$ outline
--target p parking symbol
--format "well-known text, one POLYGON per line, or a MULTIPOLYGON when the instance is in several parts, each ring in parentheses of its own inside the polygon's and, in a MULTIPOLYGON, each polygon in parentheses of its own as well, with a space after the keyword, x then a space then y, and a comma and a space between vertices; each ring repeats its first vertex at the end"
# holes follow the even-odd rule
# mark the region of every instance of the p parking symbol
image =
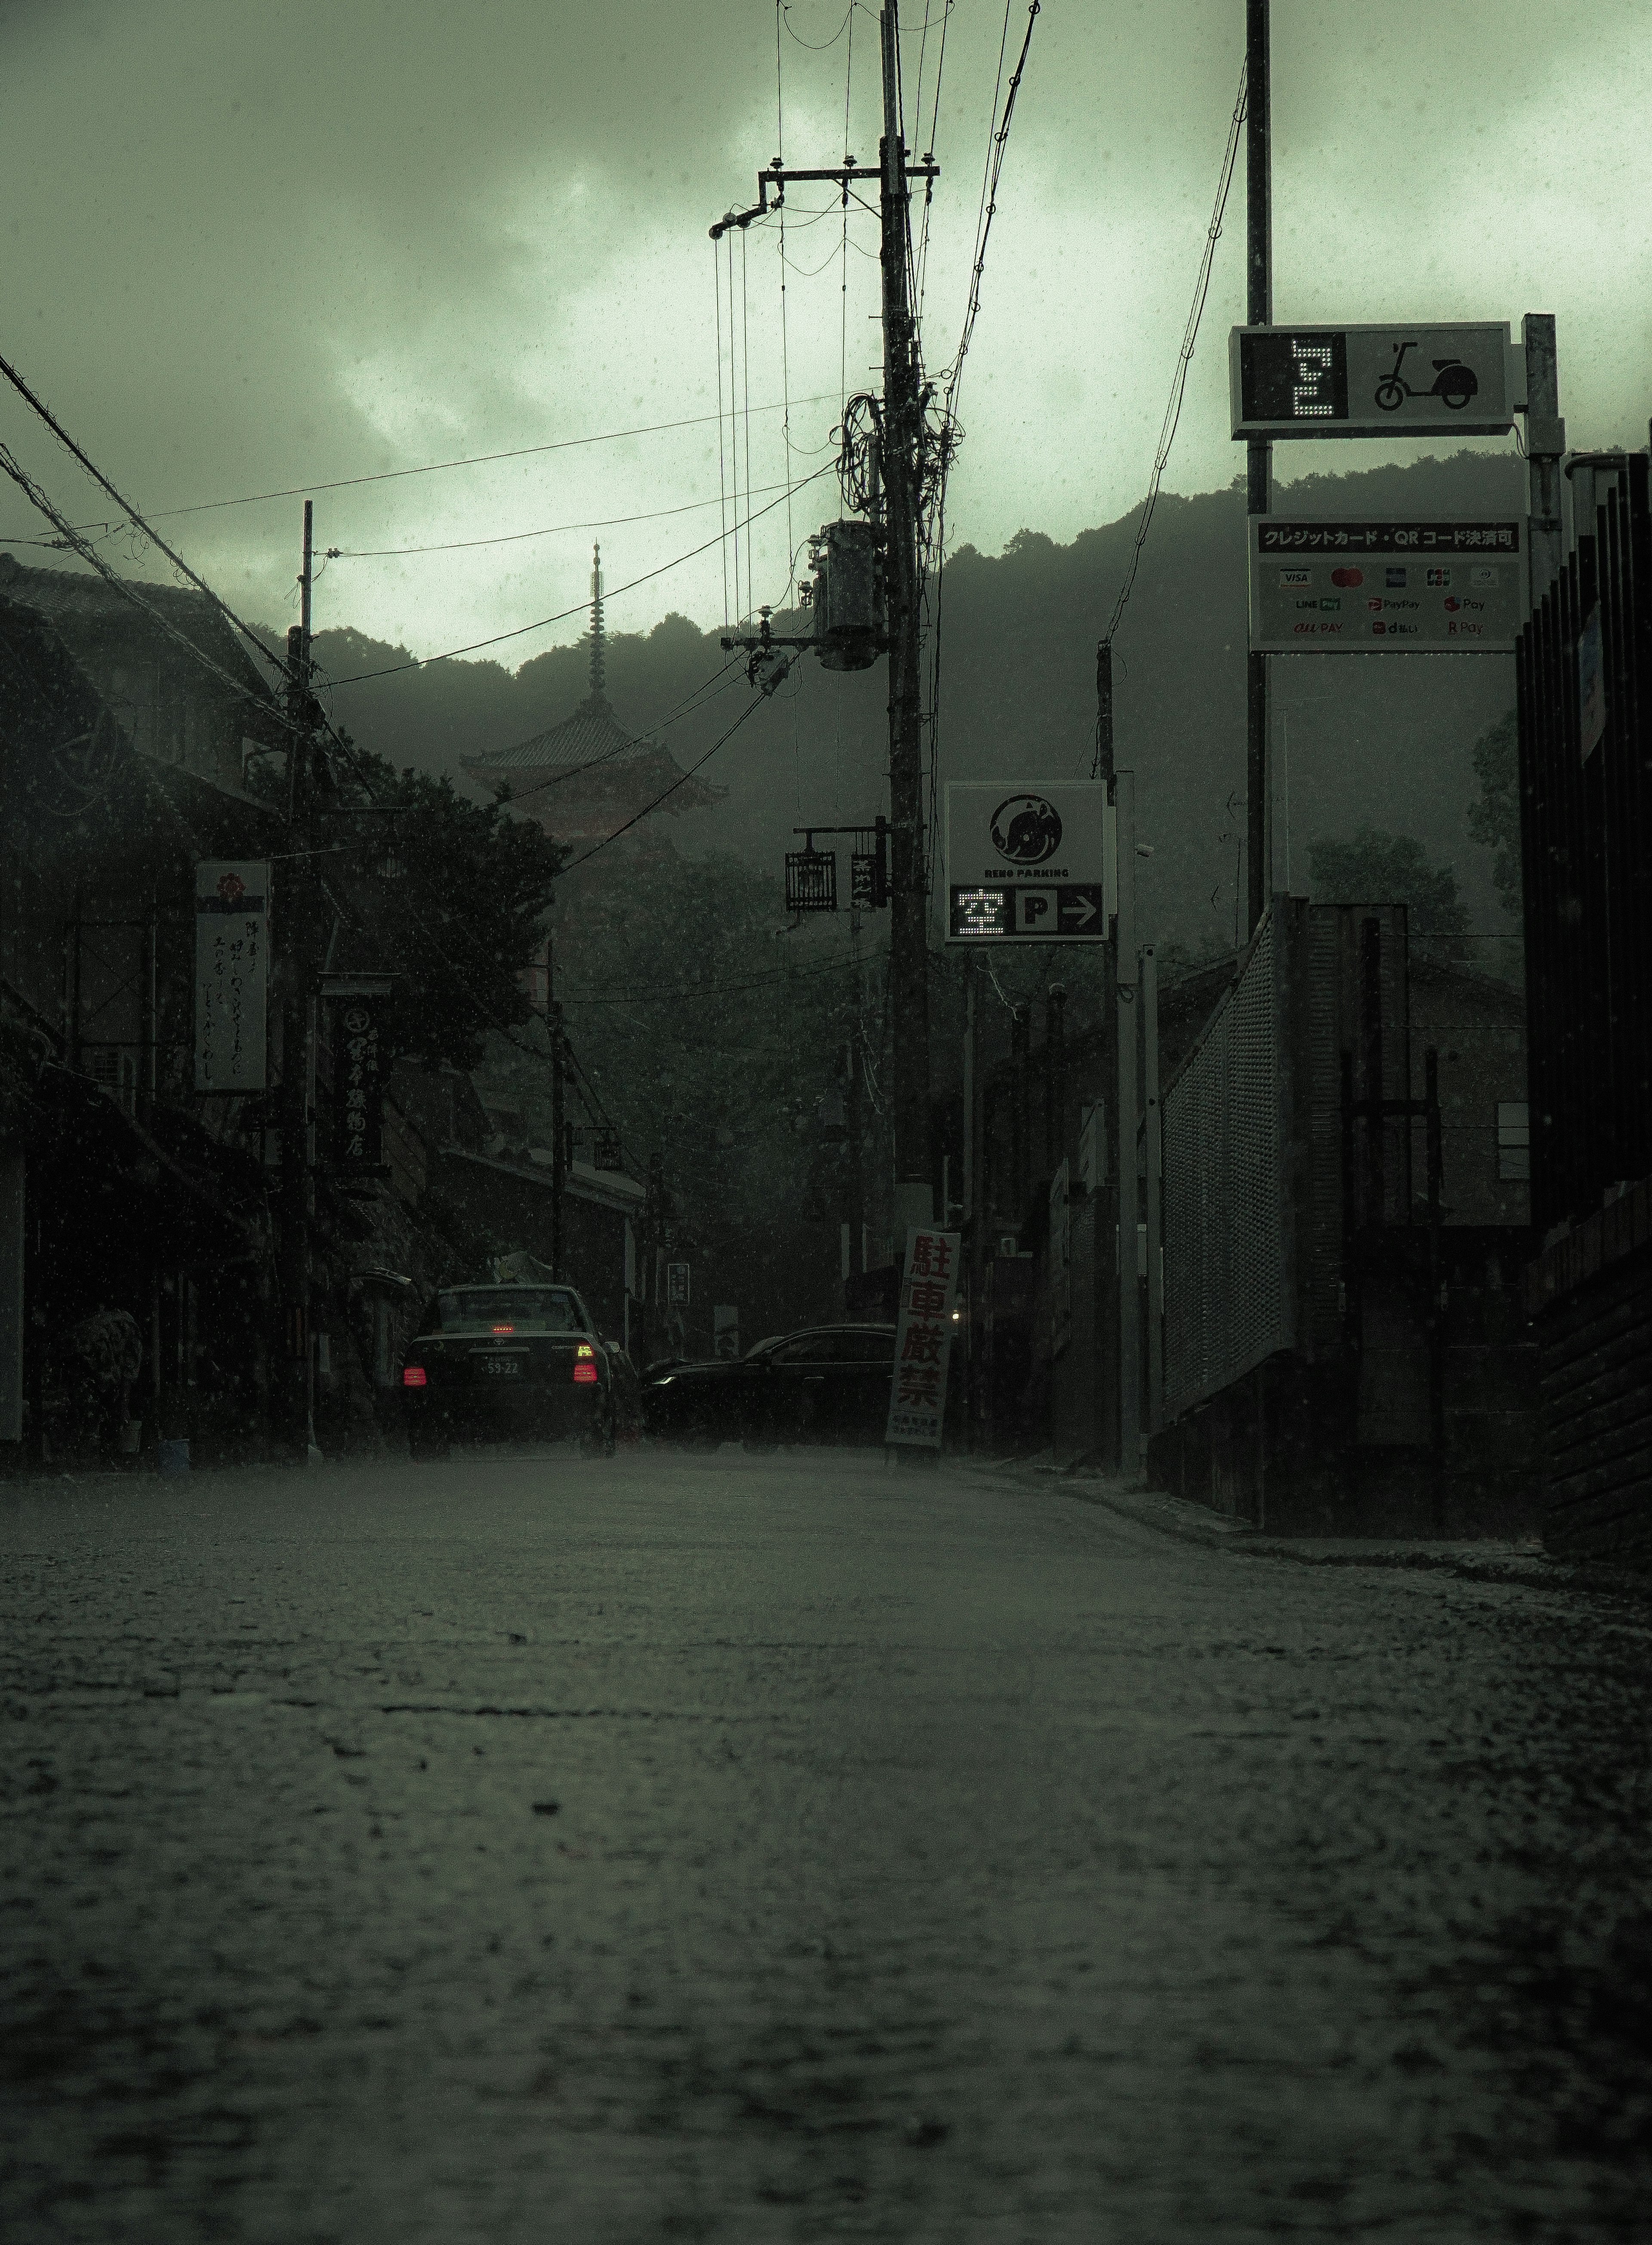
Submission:
POLYGON ((1018 890, 1016 903, 1017 926, 1024 932, 1038 930, 1049 923, 1052 912, 1053 898, 1049 892, 1033 889, 1018 890))

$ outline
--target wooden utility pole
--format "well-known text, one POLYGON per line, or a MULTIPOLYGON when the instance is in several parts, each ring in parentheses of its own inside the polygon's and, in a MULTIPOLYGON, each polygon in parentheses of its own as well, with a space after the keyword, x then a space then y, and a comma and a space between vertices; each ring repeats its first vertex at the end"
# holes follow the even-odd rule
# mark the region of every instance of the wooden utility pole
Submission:
POLYGON ((1565 422, 1560 414, 1555 317, 1552 315, 1527 314, 1522 327, 1527 393, 1525 445, 1528 462, 1528 513, 1529 595, 1534 613, 1561 574, 1564 550, 1561 495, 1561 465, 1566 448, 1565 422))
POLYGON ((1141 947, 1140 991, 1143 1052, 1143 1111, 1148 1258, 1146 1360, 1148 1433, 1152 1435, 1162 1430, 1164 1388, 1163 1346, 1162 1154, 1158 1024, 1158 987, 1155 946, 1147 945, 1141 947))
POLYGON ((554 994, 554 949, 547 945, 547 988, 545 1017, 551 1061, 552 1172, 552 1265, 554 1279, 560 1284, 565 1278, 565 1197, 568 1156, 565 1092, 565 1073, 562 1007, 554 994))
MULTIPOLYGON (((1272 324, 1269 37, 1269 0, 1247 0, 1247 324, 1255 327, 1272 324)), ((1247 729, 1247 933, 1253 933, 1265 912, 1270 885, 1269 838, 1268 657, 1253 650, 1248 654, 1247 729)), ((1253 437, 1247 446, 1247 507, 1250 517, 1270 512, 1271 443, 1253 437)))
POLYGON ((1141 1312, 1138 1250, 1138 1075, 1140 1060, 1134 896, 1135 885, 1134 772, 1121 770, 1114 774, 1117 872, 1117 906, 1115 946, 1116 1031, 1117 1240, 1120 1473, 1127 1483, 1135 1482, 1141 1471, 1141 1312))
POLYGON ((924 435, 908 275, 910 193, 898 105, 898 0, 889 0, 880 16, 884 131, 880 148, 884 398, 881 459, 886 536, 885 571, 889 648, 889 717, 891 852, 890 999, 892 1010, 895 1229, 898 1253, 908 1225, 934 1220, 931 1139, 926 875, 922 767, 917 548, 924 435))
POLYGON ((284 1324, 283 1379, 279 1414, 287 1443, 301 1459, 315 1455, 314 1346, 310 1328, 314 1030, 314 887, 307 854, 312 844, 315 747, 310 691, 313 504, 304 501, 300 622, 288 632, 287 712, 292 729, 288 749, 288 824, 289 855, 278 893, 282 973, 282 1068, 280 1109, 281 1150, 279 1278, 284 1324))

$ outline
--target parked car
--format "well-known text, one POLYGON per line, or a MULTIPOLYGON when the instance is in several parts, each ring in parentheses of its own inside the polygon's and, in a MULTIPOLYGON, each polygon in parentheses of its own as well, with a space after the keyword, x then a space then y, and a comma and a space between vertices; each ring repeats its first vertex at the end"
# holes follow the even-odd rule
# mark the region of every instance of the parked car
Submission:
POLYGON ((894 1325, 849 1324, 813 1327, 759 1341, 742 1359, 655 1365, 644 1376, 642 1395, 645 1428, 658 1438, 701 1445, 737 1438, 755 1448, 787 1441, 882 1442, 888 1411, 896 1337, 894 1325))
POLYGON ((453 1440, 577 1434, 589 1453, 611 1455, 614 1444, 619 1382, 611 1346, 602 1339, 582 1299, 570 1287, 518 1284, 477 1285, 443 1288, 435 1298, 417 1334, 409 1344, 401 1375, 410 1454, 417 1458, 444 1455, 453 1440))

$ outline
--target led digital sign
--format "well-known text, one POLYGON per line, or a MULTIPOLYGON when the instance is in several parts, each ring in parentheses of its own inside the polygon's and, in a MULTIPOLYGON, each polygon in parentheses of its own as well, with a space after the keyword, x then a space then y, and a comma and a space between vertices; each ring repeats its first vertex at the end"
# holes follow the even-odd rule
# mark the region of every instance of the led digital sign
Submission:
POLYGON ((1297 331, 1279 329, 1242 334, 1240 343, 1240 377, 1243 417, 1247 422, 1346 422, 1349 410, 1346 336, 1338 331, 1297 331))
POLYGON ((1236 327, 1230 336, 1230 403, 1234 438, 1300 438, 1502 433, 1511 428, 1523 385, 1512 372, 1513 350, 1508 323, 1466 323, 1448 327, 1401 322, 1325 327, 1236 327))

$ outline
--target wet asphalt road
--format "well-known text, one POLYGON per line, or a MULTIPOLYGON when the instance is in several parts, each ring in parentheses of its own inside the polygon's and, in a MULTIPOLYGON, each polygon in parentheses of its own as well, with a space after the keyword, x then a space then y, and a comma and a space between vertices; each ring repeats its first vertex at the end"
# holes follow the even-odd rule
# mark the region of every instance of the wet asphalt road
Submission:
POLYGON ((1652 2110, 1649 1608, 1644 1604, 1415 1572, 1301 1564, 1181 1543, 1055 1489, 886 1469, 873 1454, 756 1458, 504 1460, 0 1493, 4 1820, 0 1828, 0 2231, 10 2241, 932 2241, 1576 2240, 1647 2235, 1652 2110))

